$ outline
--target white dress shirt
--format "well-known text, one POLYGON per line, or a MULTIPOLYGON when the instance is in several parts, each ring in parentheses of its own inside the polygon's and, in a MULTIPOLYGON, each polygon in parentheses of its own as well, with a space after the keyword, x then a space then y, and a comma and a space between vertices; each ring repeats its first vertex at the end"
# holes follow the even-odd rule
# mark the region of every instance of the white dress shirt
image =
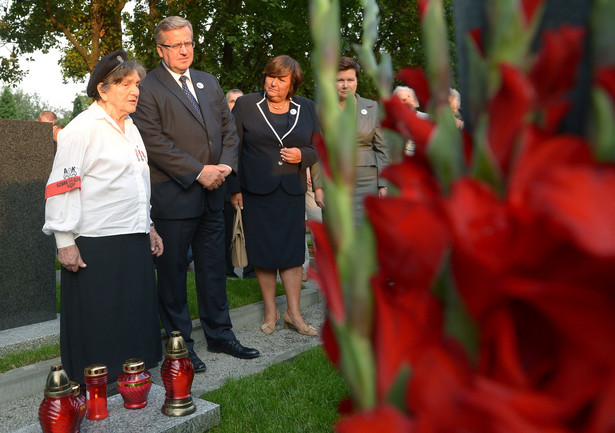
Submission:
POLYGON ((125 133, 117 124, 95 101, 88 109, 77 116, 59 133, 57 151, 46 189, 45 223, 42 231, 47 234, 54 234, 58 249, 75 244, 74 239, 79 236, 97 237, 135 233, 149 233, 150 223, 150 177, 146 150, 138 130, 129 116, 125 118, 125 133))

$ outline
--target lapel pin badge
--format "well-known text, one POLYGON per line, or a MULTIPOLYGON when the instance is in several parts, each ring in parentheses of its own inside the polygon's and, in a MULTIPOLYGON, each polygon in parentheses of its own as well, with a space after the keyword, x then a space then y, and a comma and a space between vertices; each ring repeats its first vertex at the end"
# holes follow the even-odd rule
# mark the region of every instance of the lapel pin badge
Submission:
POLYGON ((297 111, 297 110, 293 108, 290 110, 290 114, 292 115, 296 115, 297 111))
POLYGON ((362 115, 367 115, 367 111, 366 109, 362 109, 361 112, 362 115))
POLYGON ((201 82, 197 82, 196 85, 198 89, 203 89, 204 87, 204 86, 201 82))

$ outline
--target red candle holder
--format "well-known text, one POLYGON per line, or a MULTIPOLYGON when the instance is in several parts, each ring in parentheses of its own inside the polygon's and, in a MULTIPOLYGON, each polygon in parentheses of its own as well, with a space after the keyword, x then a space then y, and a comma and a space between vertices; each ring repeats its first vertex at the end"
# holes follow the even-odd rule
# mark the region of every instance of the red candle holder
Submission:
POLYGON ((165 360, 161 368, 161 375, 165 390, 166 399, 161 411, 168 416, 185 416, 195 412, 196 408, 191 395, 191 387, 194 376, 194 367, 188 356, 188 351, 181 333, 177 331, 173 331, 166 348, 165 360))
POLYGON ((129 409, 138 409, 147 406, 147 397, 152 385, 151 374, 145 370, 145 362, 136 358, 131 358, 123 363, 123 372, 117 377, 117 387, 124 400, 124 406, 129 409))
POLYGON ((96 364, 85 367, 84 371, 84 375, 86 386, 86 400, 87 410, 86 417, 91 420, 98 420, 106 418, 108 415, 107 402, 107 385, 108 375, 107 366, 100 364, 96 364))
POLYGON ((76 425, 75 433, 79 433, 81 424, 86 414, 87 405, 86 404, 86 399, 85 395, 81 391, 81 387, 79 383, 75 381, 69 381, 72 387, 73 393, 73 397, 77 404, 78 404, 79 410, 77 426, 76 425))
POLYGON ((76 401, 73 397, 73 388, 66 373, 61 364, 52 366, 47 378, 44 394, 44 398, 39 407, 38 415, 43 433, 70 433, 74 432, 79 420, 79 407, 76 401))

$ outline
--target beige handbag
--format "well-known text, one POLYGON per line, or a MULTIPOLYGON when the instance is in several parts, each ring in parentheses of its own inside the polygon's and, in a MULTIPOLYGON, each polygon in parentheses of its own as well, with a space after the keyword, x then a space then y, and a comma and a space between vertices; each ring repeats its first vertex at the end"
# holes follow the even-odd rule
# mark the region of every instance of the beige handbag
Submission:
POLYGON ((234 219, 233 230, 233 236, 231 242, 231 254, 233 267, 242 268, 248 265, 248 259, 245 244, 245 239, 243 227, 242 216, 241 209, 237 209, 234 219))

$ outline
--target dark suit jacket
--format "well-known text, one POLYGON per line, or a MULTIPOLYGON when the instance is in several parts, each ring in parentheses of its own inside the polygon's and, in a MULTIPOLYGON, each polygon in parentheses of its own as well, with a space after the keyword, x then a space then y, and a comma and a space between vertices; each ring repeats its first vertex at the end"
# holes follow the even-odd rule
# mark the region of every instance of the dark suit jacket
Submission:
POLYGON ((237 169, 238 140, 233 117, 228 109, 224 93, 215 77, 207 73, 190 69, 191 78, 204 118, 204 122, 179 85, 161 63, 159 67, 149 72, 140 84, 140 96, 136 112, 131 115, 141 134, 147 150, 150 165, 152 189, 152 218, 171 219, 193 218, 202 215, 207 206, 212 210, 222 209, 224 202, 224 187, 209 192, 195 180, 205 164, 225 164, 233 168, 233 177, 237 169))
MULTIPOLYGON (((242 189, 255 194, 267 194, 272 192, 280 185, 288 194, 295 195, 305 194, 307 185, 306 180, 306 168, 317 162, 317 155, 314 146, 313 135, 320 132, 317 114, 314 103, 310 100, 295 95, 290 102, 288 132, 279 138, 268 123, 264 114, 268 109, 263 92, 243 95, 237 100, 233 110, 240 142, 240 156, 239 177, 242 189), (299 164, 290 164, 281 162, 280 151, 282 143, 285 148, 295 147, 301 149, 302 159, 299 164)), ((229 184, 231 193, 240 192, 239 184, 233 179, 229 184)))

